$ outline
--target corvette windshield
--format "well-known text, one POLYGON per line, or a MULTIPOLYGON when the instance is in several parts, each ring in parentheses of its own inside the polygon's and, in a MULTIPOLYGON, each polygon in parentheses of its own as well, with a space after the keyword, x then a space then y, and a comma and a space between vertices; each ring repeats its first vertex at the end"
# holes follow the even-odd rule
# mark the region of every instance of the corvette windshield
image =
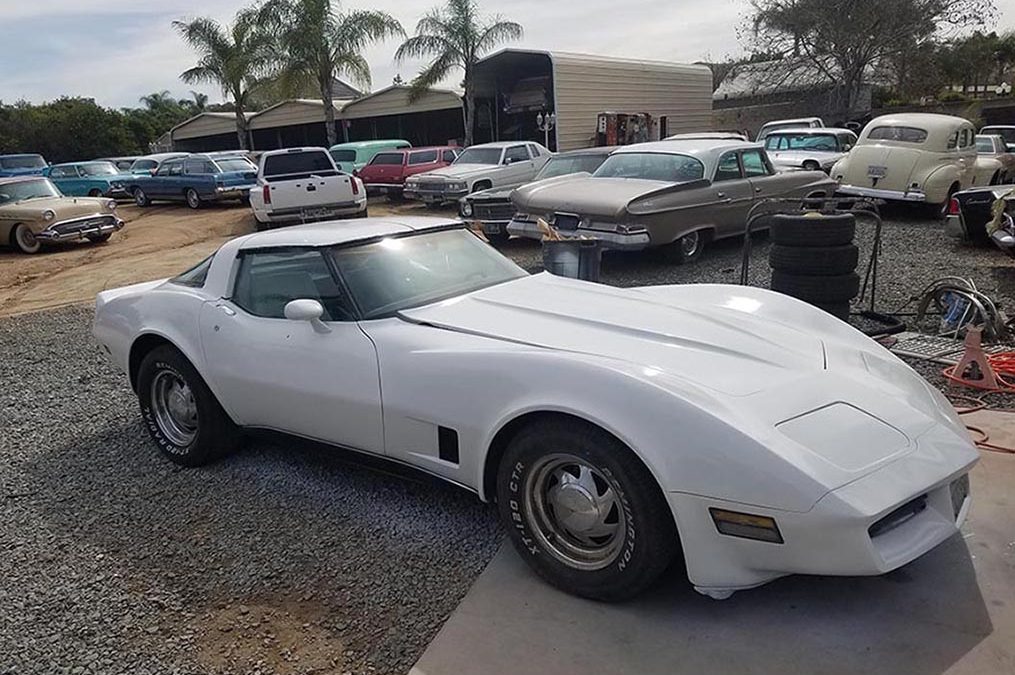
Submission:
POLYGON ((526 272, 467 230, 453 229, 384 239, 366 244, 332 249, 331 255, 365 319, 378 318, 403 310, 447 299, 525 276, 526 272))
POLYGON ((35 180, 10 182, 5 184, 0 184, 0 204, 5 204, 40 198, 57 197, 62 195, 49 180, 44 178, 35 180))

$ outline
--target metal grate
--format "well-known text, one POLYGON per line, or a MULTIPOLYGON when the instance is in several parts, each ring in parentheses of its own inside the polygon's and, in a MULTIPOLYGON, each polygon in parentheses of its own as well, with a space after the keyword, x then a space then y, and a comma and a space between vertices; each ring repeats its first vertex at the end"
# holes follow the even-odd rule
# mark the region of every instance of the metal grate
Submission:
MULTIPOLYGON (((959 339, 914 333, 903 333, 898 336, 898 341, 889 348, 894 353, 901 356, 939 362, 943 364, 953 365, 958 363, 965 350, 964 340, 959 339)), ((987 355, 1015 351, 1015 345, 1009 344, 983 345, 983 350, 987 355)))
POLYGON ((510 202, 504 203, 485 204, 476 202, 474 205, 474 217, 479 220, 508 221, 513 218, 515 211, 514 206, 510 202))

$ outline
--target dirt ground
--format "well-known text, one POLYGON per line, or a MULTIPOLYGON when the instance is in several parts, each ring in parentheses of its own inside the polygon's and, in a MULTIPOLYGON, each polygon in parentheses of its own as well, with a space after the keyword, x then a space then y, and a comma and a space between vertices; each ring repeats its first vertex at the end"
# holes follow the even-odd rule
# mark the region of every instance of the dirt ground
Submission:
MULTIPOLYGON (((208 255, 228 239, 254 231, 254 219, 249 209, 238 205, 209 206, 196 212, 182 206, 158 206, 140 209, 132 205, 120 205, 120 215, 128 224, 105 244, 74 243, 45 247, 39 254, 28 256, 0 247, 0 317, 90 301, 102 290, 171 276, 183 271, 208 255)), ((410 212, 431 213, 414 204, 392 205, 382 199, 370 204, 370 214, 379 216, 410 212)))

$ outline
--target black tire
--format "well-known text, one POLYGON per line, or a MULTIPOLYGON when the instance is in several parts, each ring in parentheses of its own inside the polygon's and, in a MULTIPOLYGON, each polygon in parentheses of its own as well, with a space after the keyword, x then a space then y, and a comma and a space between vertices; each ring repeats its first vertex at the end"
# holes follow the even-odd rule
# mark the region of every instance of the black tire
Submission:
POLYGON ((133 191, 133 196, 135 203, 138 207, 147 207, 152 203, 142 188, 136 187, 133 191))
POLYGON ((670 262, 679 265, 688 264, 699 259, 707 245, 709 238, 708 232, 699 230, 683 236, 670 244, 663 247, 665 257, 670 262))
POLYGON ((950 203, 955 193, 959 191, 959 187, 957 184, 953 184, 949 189, 946 199, 942 203, 930 205, 930 216, 940 221, 945 221, 950 207, 950 203))
POLYGON ((240 436, 237 428, 222 408, 197 371, 183 355, 173 347, 165 345, 150 351, 142 361, 138 372, 137 391, 142 416, 149 433, 163 455, 178 465, 192 467, 205 465, 232 451, 238 443, 240 436), (153 404, 153 384, 160 376, 184 382, 191 393, 196 413, 196 430, 191 441, 185 443, 173 439, 160 422, 153 404))
POLYGON ((484 232, 484 235, 490 243, 496 246, 502 245, 508 242, 510 238, 510 234, 505 229, 494 233, 484 232))
POLYGON ((493 188, 492 187, 492 182, 485 180, 479 181, 472 186, 470 193, 473 193, 493 188))
POLYGON ((102 192, 97 189, 93 189, 88 192, 88 196, 94 198, 100 197, 102 196, 102 192))
POLYGON ((769 261, 771 269, 804 275, 825 276, 843 275, 855 271, 859 260, 859 248, 852 244, 828 247, 797 247, 775 244, 770 248, 769 261))
POLYGON ((185 201, 188 207, 195 210, 201 208, 202 204, 202 200, 196 190, 192 188, 188 188, 184 193, 185 201))
POLYGON ((813 303, 816 307, 823 310, 841 320, 848 322, 849 320, 851 310, 851 306, 849 302, 840 302, 836 303, 813 303))
POLYGON ((108 241, 111 237, 111 233, 105 233, 107 234, 91 235, 86 237, 88 241, 94 244, 102 244, 108 241))
MULTIPOLYGON (((636 596, 652 585, 669 566, 680 549, 678 534, 667 502, 651 474, 629 449, 608 433, 592 425, 569 419, 549 419, 527 426, 512 439, 500 463, 497 478, 497 493, 500 516, 516 549, 529 566, 552 585, 575 595, 605 601, 622 601, 636 596), (532 496, 548 463, 556 461, 569 462, 569 458, 588 466, 597 493, 608 485, 616 496, 603 521, 615 518, 620 524, 604 545, 610 552, 585 569, 562 559, 545 534, 541 524, 556 518, 548 507, 540 513, 540 504, 548 504, 548 498, 540 500, 532 496)), ((551 539, 562 548, 573 544, 565 538, 574 536, 566 534, 551 539)))
POLYGON ((804 246, 824 247, 845 245, 853 242, 856 230, 855 216, 851 214, 831 214, 810 213, 803 215, 775 214, 771 219, 771 239, 773 243, 799 247, 804 246))
POLYGON ((811 303, 838 303, 850 301, 859 294, 860 276, 855 273, 833 276, 821 276, 801 275, 773 269, 771 281, 771 289, 811 303))
POLYGON ((805 161, 802 166, 805 171, 820 171, 820 164, 815 161, 805 161))
POLYGON ((10 245, 16 250, 25 254, 37 254, 41 249, 41 242, 26 224, 21 223, 14 226, 10 233, 10 245))

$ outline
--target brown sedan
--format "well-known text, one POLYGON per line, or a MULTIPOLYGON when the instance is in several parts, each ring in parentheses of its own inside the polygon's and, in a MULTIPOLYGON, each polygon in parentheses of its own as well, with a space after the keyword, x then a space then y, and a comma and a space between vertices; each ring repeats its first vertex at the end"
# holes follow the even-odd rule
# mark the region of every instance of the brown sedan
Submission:
POLYGON ((517 189, 511 197, 517 212, 507 230, 512 234, 538 239, 542 236, 536 221, 541 217, 565 234, 569 232, 601 240, 607 248, 634 250, 663 246, 677 263, 697 259, 708 241, 744 234, 748 213, 760 200, 776 198, 796 199, 834 196, 836 184, 820 171, 792 171, 776 173, 762 145, 734 140, 705 139, 664 141, 627 146, 614 152, 592 175, 565 176, 529 184, 517 189))

